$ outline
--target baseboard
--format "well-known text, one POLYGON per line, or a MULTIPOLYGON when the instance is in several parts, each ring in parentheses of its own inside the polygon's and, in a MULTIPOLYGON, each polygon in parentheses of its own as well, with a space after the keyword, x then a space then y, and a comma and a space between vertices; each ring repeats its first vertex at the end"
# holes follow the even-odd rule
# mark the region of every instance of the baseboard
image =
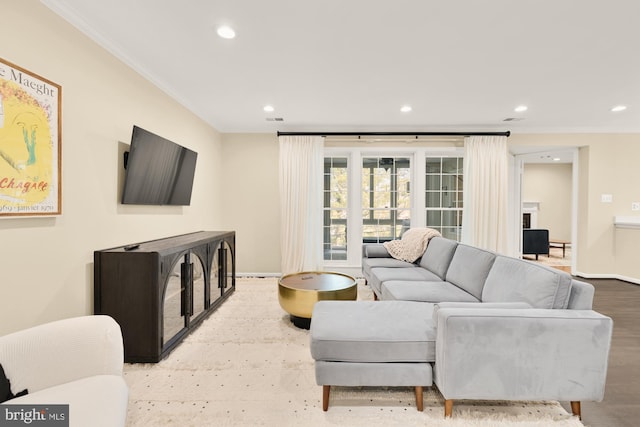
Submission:
MULTIPOLYGON (((241 278, 261 278, 272 277, 279 278, 283 275, 278 272, 260 273, 262 272, 236 272, 236 277, 241 278)), ((334 268, 328 267, 323 269, 323 271, 328 271, 337 272, 349 275, 356 279, 362 279, 363 277, 362 273, 360 268, 334 268)))
POLYGON ((640 279, 617 274, 599 274, 585 273, 577 272, 575 275, 582 278, 589 279, 614 279, 640 285, 640 279))
POLYGON ((277 272, 264 273, 256 272, 236 272, 236 277, 250 278, 254 278, 256 277, 260 278, 265 277, 281 277, 282 275, 281 273, 277 272))

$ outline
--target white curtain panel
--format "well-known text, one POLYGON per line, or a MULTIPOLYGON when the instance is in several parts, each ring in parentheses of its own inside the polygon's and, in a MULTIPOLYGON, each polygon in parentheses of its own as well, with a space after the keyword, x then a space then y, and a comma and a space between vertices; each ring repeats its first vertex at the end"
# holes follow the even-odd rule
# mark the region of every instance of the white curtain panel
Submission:
POLYGON ((323 169, 323 152, 324 138, 319 136, 280 136, 279 178, 281 213, 281 269, 283 275, 303 271, 320 271, 323 259, 322 255, 323 169))
POLYGON ((463 215, 462 232, 462 242, 471 245, 504 254, 508 250, 507 241, 508 224, 507 220, 508 202, 508 150, 505 136, 473 136, 465 138, 463 215))

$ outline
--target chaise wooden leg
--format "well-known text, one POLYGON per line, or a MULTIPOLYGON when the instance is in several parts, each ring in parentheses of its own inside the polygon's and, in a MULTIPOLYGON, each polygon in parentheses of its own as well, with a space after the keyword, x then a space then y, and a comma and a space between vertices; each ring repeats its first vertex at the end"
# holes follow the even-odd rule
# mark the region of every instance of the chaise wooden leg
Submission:
POLYGON ((323 385, 323 402, 322 400, 323 411, 327 411, 328 409, 329 404, 330 386, 328 385, 323 385))
POLYGON ((421 386, 416 386, 415 388, 416 406, 418 411, 422 412, 423 410, 423 387, 421 386))
POLYGON ((451 399, 447 399, 449 400, 445 400, 444 406, 445 414, 445 418, 450 418, 452 415, 453 403, 455 402, 451 399))
POLYGON ((573 415, 578 416, 578 417, 581 421, 581 405, 580 401, 571 401, 571 407, 573 415))

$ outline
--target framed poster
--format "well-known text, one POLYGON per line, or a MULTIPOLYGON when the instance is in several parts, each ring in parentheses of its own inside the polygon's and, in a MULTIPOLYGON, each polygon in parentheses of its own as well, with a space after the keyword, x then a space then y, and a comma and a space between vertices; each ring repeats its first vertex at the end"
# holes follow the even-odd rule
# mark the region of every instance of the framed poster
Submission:
POLYGON ((61 86, 0 58, 0 216, 26 216, 61 215, 61 86))

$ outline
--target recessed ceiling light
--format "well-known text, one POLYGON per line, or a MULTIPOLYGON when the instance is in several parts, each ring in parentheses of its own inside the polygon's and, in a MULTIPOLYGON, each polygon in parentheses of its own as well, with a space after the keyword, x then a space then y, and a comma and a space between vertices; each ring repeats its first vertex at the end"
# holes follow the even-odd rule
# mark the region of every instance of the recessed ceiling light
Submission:
POLYGON ((412 107, 408 105, 405 105, 400 108, 400 112, 407 113, 412 111, 412 107))
POLYGON ((517 106, 514 110, 516 112, 522 112, 527 111, 528 107, 524 105, 519 105, 521 106, 517 106))
POLYGON ((618 105, 611 108, 611 112, 619 112, 623 111, 627 109, 627 107, 623 105, 618 105))
POLYGON ((234 38, 236 34, 234 30, 231 27, 227 26, 222 26, 217 29, 217 34, 221 37, 227 39, 232 39, 234 38))
POLYGON ((557 162, 561 160, 560 158, 556 157, 552 159, 554 160, 553 161, 557 162))
POLYGON ((273 112, 275 110, 273 106, 271 105, 265 105, 263 108, 264 111, 267 112, 273 112))

